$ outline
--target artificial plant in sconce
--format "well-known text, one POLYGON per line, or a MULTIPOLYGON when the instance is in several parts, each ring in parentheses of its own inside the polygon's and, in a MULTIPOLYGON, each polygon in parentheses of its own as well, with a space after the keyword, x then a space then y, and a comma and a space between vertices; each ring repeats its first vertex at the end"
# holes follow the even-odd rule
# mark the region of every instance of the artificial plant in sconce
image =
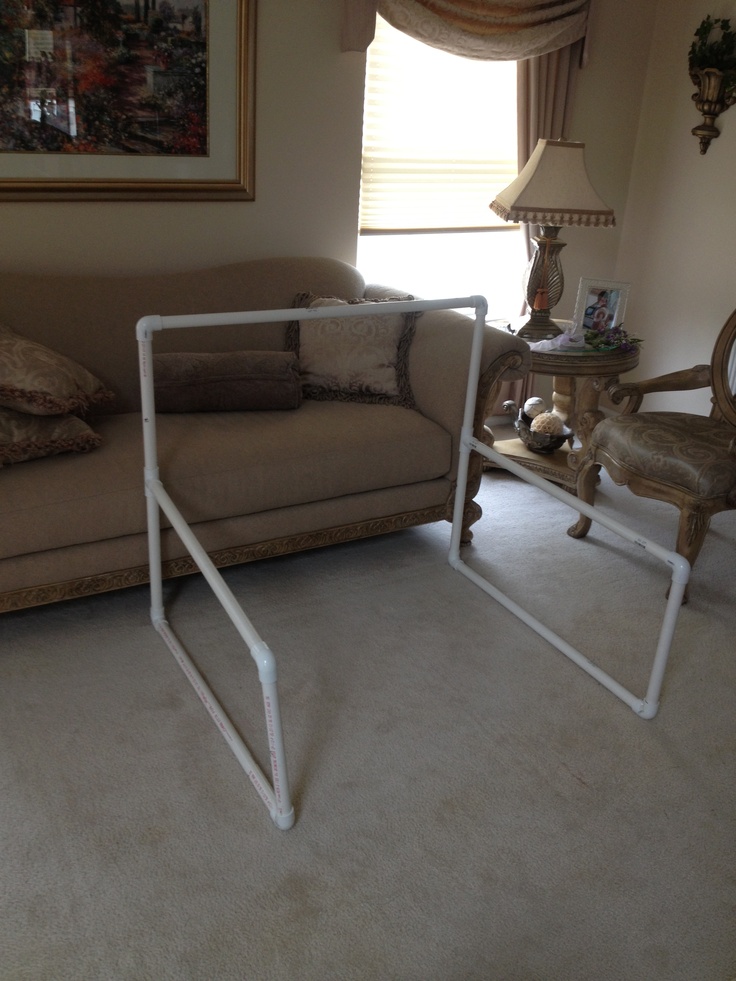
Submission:
POLYGON ((716 118, 736 101, 736 33, 732 30, 728 19, 715 19, 708 15, 703 20, 695 32, 695 40, 689 49, 688 66, 691 79, 698 89, 692 96, 698 110, 703 116, 703 123, 693 128, 692 133, 700 140, 700 153, 705 154, 712 140, 721 134, 714 124, 716 118))

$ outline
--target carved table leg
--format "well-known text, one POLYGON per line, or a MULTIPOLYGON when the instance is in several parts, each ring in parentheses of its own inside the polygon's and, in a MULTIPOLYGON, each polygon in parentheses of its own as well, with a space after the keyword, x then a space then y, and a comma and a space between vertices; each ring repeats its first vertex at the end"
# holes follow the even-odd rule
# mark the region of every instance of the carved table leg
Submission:
POLYGON ((599 409, 600 396, 609 386, 618 380, 617 376, 604 377, 592 376, 584 379, 578 392, 571 427, 580 443, 580 448, 575 450, 568 454, 568 463, 573 470, 577 469, 588 450, 592 434, 595 427, 604 417, 604 413, 599 409))
POLYGON ((553 389, 552 398, 553 408, 556 414, 562 418, 563 422, 570 425, 568 421, 574 414, 575 410, 576 394, 576 379, 571 376, 555 376, 553 379, 553 389))

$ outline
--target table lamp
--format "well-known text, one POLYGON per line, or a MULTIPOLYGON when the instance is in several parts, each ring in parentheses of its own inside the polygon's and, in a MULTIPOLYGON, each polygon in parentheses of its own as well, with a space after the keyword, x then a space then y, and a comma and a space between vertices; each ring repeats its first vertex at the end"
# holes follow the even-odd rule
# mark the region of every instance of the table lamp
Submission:
POLYGON ((506 221, 541 225, 541 235, 533 237, 535 249, 525 277, 525 293, 530 312, 529 319, 518 332, 518 336, 533 342, 558 335, 563 331, 550 317, 550 311, 560 300, 564 287, 564 278, 559 254, 565 243, 557 238, 561 227, 570 225, 605 227, 615 226, 614 212, 598 196, 590 183, 585 164, 583 143, 540 139, 533 153, 516 179, 495 197, 489 207, 506 221))

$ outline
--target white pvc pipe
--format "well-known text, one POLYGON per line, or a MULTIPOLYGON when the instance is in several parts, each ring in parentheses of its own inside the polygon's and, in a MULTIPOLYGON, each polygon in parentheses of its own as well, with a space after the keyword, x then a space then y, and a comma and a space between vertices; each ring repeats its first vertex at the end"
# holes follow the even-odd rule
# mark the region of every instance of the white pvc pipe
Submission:
POLYGON ((290 800, 281 715, 277 690, 276 663, 271 651, 260 637, 162 484, 159 475, 157 454, 152 335, 160 330, 256 323, 274 323, 292 320, 358 316, 373 313, 386 314, 477 306, 479 324, 486 308, 484 299, 463 297, 442 300, 394 301, 328 307, 163 317, 156 315, 141 318, 136 325, 138 344, 144 450, 144 482, 147 506, 152 621, 192 685, 268 809, 276 826, 285 830, 294 824, 294 810, 290 800), (164 512, 243 639, 257 665, 262 690, 272 776, 270 785, 212 692, 166 620, 163 605, 160 530, 160 509, 164 512))
POLYGON ((158 478, 156 430, 152 362, 152 345, 150 335, 140 335, 138 343, 144 454, 144 484, 146 499, 147 515, 151 616, 154 623, 164 617, 163 600, 159 509, 155 497, 149 488, 149 483, 158 478))
POLYGON ((294 823, 294 811, 288 801, 288 794, 284 796, 281 775, 279 782, 279 793, 272 789, 265 776, 232 724, 216 697, 179 641, 176 635, 166 620, 160 620, 154 624, 215 723, 218 729, 268 809, 275 824, 282 830, 288 830, 294 823))
POLYGON ((470 297, 466 297, 432 300, 392 301, 379 301, 330 307, 316 307, 273 310, 226 312, 222 313, 168 316, 151 315, 141 318, 136 325, 136 335, 139 340, 150 337, 151 333, 159 330, 261 323, 281 323, 295 320, 351 317, 369 314, 386 314, 475 307, 477 303, 486 304, 484 297, 470 297))
POLYGON ((528 470, 515 461, 505 457, 496 450, 471 437, 470 446, 487 458, 549 494, 569 507, 591 518, 623 538, 643 548, 668 565, 672 571, 672 581, 683 586, 687 584, 690 574, 690 566, 687 560, 677 552, 665 548, 658 543, 649 539, 615 519, 598 511, 595 507, 580 500, 553 483, 528 470))
POLYGON ((294 823, 294 809, 290 802, 287 770, 280 707, 275 679, 273 683, 264 683, 262 689, 271 764, 273 788, 274 808, 271 813, 272 819, 281 830, 288 830, 294 823))
POLYGON ((468 474, 471 441, 473 437, 473 426, 480 373, 483 343, 483 334, 487 309, 487 303, 484 297, 471 297, 472 303, 476 310, 475 321, 470 357, 468 379, 460 444, 458 471, 456 481, 450 549, 450 561, 459 558, 468 474))
MULTIPOLYGON (((253 626, 219 572, 162 485, 160 481, 150 481, 148 488, 168 518, 240 635, 246 643, 257 666, 263 693, 272 770, 273 792, 266 795, 262 785, 264 777, 232 726, 219 703, 199 675, 190 659, 182 652, 177 658, 191 680, 196 671, 196 689, 250 778, 269 807, 274 822, 284 830, 294 824, 294 814, 289 795, 287 772, 280 713, 276 688, 277 670, 274 656, 253 626), (206 690, 206 698, 202 698, 201 689, 206 690)), ((166 637, 171 638, 171 631, 167 630, 166 637)))
POLYGON ((259 677, 262 683, 270 683, 276 680, 276 669, 273 657, 217 569, 164 488, 160 481, 153 481, 149 485, 160 506, 171 522, 172 526, 184 544, 243 639, 250 649, 254 659, 258 665, 259 677))
POLYGON ((483 443, 472 435, 472 426, 479 374, 483 325, 477 316, 474 341, 471 352, 453 520, 453 527, 448 558, 450 565, 481 588, 625 703, 642 718, 651 719, 657 712, 665 670, 684 593, 690 574, 690 565, 684 557, 639 534, 622 523, 604 514, 483 443), (671 571, 671 584, 645 697, 639 698, 552 631, 472 569, 460 557, 460 539, 470 454, 472 450, 476 452, 572 508, 603 525, 622 538, 643 548, 668 566, 671 571))
POLYGON ((204 550, 163 488, 158 476, 151 338, 149 331, 139 331, 139 365, 144 445, 144 480, 147 508, 151 616, 154 626, 161 635, 268 809, 275 824, 284 831, 294 824, 294 810, 290 801, 285 754, 276 686, 276 667, 273 655, 254 629, 204 550), (159 509, 164 511, 250 649, 257 666, 263 694, 273 782, 273 790, 219 703, 165 619, 163 599, 159 509))

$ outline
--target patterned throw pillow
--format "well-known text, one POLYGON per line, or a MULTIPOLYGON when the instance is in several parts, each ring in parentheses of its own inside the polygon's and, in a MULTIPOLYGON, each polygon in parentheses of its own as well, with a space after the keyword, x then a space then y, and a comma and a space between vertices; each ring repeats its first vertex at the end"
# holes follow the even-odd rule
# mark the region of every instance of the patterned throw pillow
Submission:
POLYGON ((86 452, 99 446, 102 440, 83 420, 73 415, 37 416, 0 408, 0 465, 18 463, 47 456, 68 452, 86 452))
MULTIPOLYGON (((303 394, 305 398, 399 405, 414 409, 415 403, 410 384, 408 364, 409 351, 415 329, 417 313, 381 315, 375 313, 340 318, 336 317, 292 321, 287 328, 287 347, 296 353, 299 359, 303 394)), ((344 300, 303 293, 296 296, 294 306, 302 308, 331 307, 370 302, 364 299, 344 300)), ((404 295, 390 298, 396 300, 408 300, 414 297, 404 295)))
POLYGON ((0 406, 35 415, 48 415, 83 412, 95 405, 111 401, 115 396, 86 369, 67 357, 0 325, 0 406))

